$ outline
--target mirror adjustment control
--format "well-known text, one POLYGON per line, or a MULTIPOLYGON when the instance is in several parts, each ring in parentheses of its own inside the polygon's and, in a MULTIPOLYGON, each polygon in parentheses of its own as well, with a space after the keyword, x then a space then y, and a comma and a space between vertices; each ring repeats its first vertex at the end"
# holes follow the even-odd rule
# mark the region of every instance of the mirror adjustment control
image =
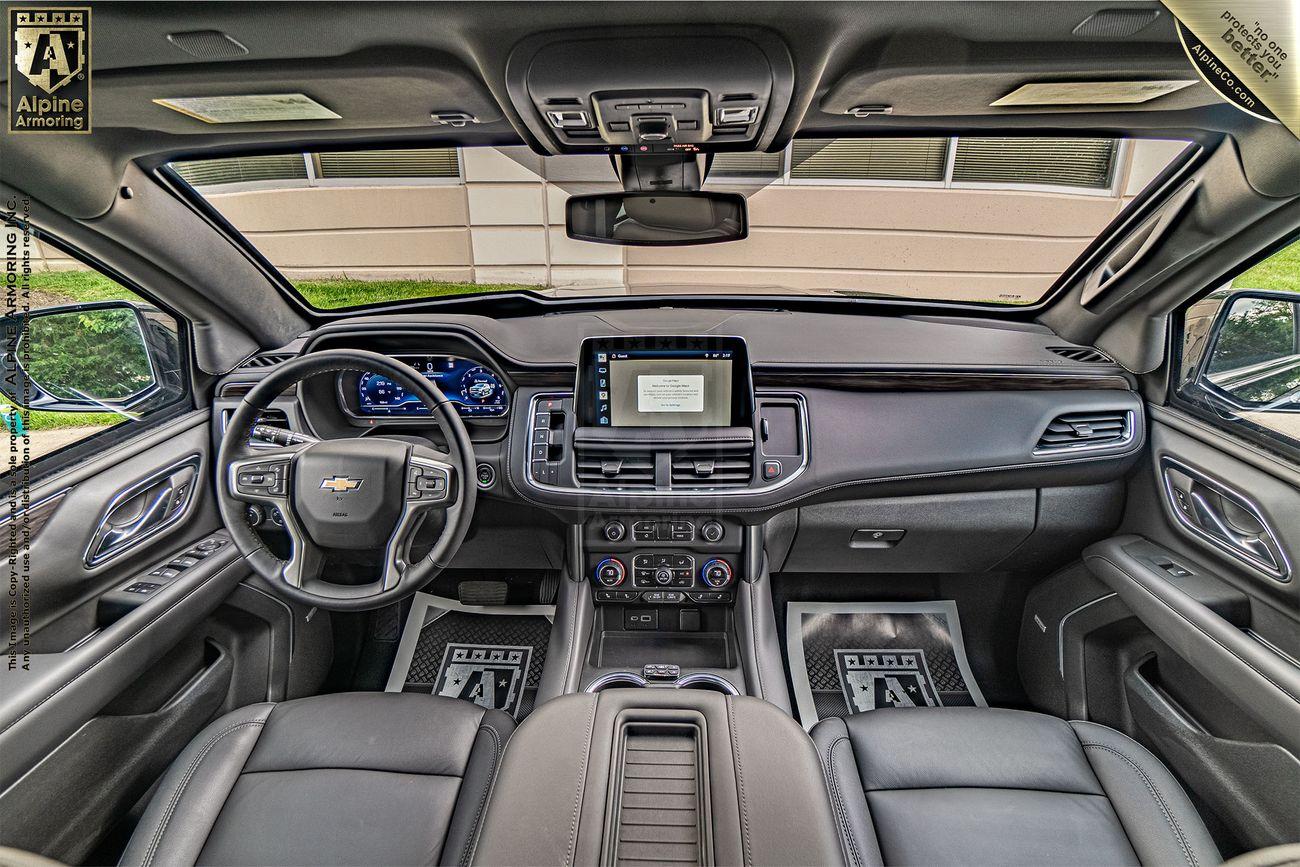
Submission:
POLYGON ((615 558, 606 558, 596 565, 595 577, 598 583, 605 587, 616 587, 622 584, 626 576, 626 569, 623 563, 615 558))
POLYGON ((713 559, 706 562, 701 569, 701 579, 709 586, 715 588, 721 588, 726 586, 731 582, 733 574, 732 568, 727 561, 720 559, 713 559))

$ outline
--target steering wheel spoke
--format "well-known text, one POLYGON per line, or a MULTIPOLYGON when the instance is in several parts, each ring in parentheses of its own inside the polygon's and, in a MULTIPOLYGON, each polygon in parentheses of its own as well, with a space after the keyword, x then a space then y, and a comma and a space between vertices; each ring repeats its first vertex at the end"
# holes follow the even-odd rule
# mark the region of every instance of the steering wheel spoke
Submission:
POLYGON ((404 506, 391 536, 385 548, 381 587, 385 590, 397 587, 410 566, 409 553, 415 532, 429 512, 447 508, 455 502, 458 479, 456 467, 440 454, 430 449, 415 448, 408 457, 405 473, 404 506))
POLYGON ((291 586, 301 588, 304 583, 315 579, 320 572, 323 554, 304 531, 291 505, 289 492, 293 482, 293 459, 309 442, 301 441, 279 448, 261 450, 256 456, 234 461, 229 466, 227 482, 230 495, 239 501, 274 507, 281 518, 281 525, 290 541, 291 555, 280 570, 280 577, 291 586))

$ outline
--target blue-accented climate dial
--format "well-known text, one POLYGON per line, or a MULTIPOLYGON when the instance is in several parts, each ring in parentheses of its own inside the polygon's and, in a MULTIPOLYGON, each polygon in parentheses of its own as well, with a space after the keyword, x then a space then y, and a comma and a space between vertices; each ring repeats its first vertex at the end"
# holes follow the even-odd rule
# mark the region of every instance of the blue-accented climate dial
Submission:
MULTIPOLYGON (((509 407, 509 393, 499 376, 492 370, 472 360, 451 356, 397 356, 399 361, 434 383, 455 406, 462 417, 488 417, 505 415, 509 407)), ((428 416, 430 412, 419 399, 403 386, 380 374, 365 373, 358 380, 358 414, 365 417, 395 417, 428 416)))

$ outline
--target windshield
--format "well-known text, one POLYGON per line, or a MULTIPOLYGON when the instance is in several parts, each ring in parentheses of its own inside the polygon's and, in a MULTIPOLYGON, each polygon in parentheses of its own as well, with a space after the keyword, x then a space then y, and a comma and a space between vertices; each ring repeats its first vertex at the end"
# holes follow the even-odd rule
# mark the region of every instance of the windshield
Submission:
POLYGON ((1092 240, 1182 151, 1185 142, 1098 138, 914 137, 910 138, 799 139, 781 153, 717 154, 704 189, 744 193, 749 204, 749 237, 739 241, 694 247, 622 247, 567 238, 564 202, 569 195, 621 190, 608 156, 539 157, 523 146, 295 153, 172 163, 177 172, 236 227, 313 307, 328 310, 425 298, 520 290, 551 296, 715 294, 880 297, 1017 305, 1036 303, 1092 240))

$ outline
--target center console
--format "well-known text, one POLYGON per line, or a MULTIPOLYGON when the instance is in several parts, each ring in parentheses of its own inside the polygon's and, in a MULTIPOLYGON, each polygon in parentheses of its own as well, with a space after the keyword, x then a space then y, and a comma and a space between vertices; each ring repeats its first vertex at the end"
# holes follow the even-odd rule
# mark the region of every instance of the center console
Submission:
POLYGON ((702 864, 841 864, 843 856, 823 772, 813 742, 790 716, 764 700, 682 689, 643 688, 563 696, 539 706, 512 736, 491 794, 475 854, 475 864, 615 864, 632 862, 702 864), (545 780, 545 796, 539 797, 538 780, 545 780), (519 828, 539 829, 537 833, 519 834, 519 828))
POLYGON ((588 337, 581 343, 573 392, 530 394, 522 487, 530 497, 563 510, 570 524, 570 577, 586 584, 592 607, 580 669, 566 684, 568 691, 612 684, 708 684, 725 692, 764 694, 752 657, 758 618, 770 619, 770 601, 736 606, 756 593, 752 584, 762 576, 762 527, 744 520, 747 509, 728 507, 738 499, 773 492, 800 475, 807 466, 806 410, 799 394, 755 394, 747 346, 740 337, 715 335, 657 336, 588 337))

